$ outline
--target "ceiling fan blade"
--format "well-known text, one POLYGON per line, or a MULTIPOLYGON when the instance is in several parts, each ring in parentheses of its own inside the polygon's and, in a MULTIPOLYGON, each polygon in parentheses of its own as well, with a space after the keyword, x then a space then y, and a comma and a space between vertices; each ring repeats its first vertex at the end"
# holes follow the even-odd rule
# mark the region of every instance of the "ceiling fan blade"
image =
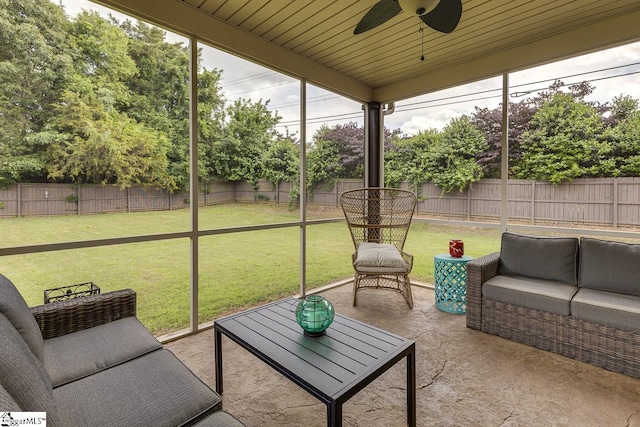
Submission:
POLYGON ((357 25, 354 31, 354 34, 359 34, 374 28, 392 18, 402 11, 402 10, 397 0, 380 0, 377 4, 372 7, 363 17, 357 25))
POLYGON ((440 0, 437 6, 430 12, 420 17, 425 24, 438 31, 445 33, 449 33, 453 31, 460 21, 462 10, 462 0, 440 0))

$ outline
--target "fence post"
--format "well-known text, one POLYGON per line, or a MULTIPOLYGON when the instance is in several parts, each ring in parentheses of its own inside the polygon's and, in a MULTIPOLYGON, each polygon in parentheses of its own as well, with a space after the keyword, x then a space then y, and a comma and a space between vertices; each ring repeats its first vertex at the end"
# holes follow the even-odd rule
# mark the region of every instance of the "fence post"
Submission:
POLYGON ((130 213, 131 211, 131 196, 130 192, 131 188, 129 187, 127 187, 127 212, 130 213))
POLYGON ((470 185, 467 189, 467 220, 469 221, 471 218, 471 189, 470 185))
POLYGON ((204 197, 204 205, 205 207, 208 206, 208 195, 207 197, 208 191, 208 184, 205 180, 205 184, 203 189, 204 197))
POLYGON ((21 216, 21 184, 19 183, 18 182, 16 191, 17 203, 17 217, 20 218, 21 216))
POLYGON ((532 181, 531 190, 531 224, 535 226, 535 201, 536 181, 534 180, 532 181))
POLYGON ((612 224, 613 228, 618 228, 618 202, 619 204, 618 195, 618 178, 613 178, 613 206, 612 213, 613 217, 612 220, 612 224))

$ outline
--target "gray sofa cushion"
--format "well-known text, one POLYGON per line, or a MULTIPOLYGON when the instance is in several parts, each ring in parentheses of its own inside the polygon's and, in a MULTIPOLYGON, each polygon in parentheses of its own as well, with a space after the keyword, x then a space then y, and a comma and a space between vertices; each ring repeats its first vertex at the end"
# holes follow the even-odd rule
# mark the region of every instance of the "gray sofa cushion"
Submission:
POLYGON ((21 335, 33 353, 43 363, 43 340, 41 332, 37 323, 25 301, 16 288, 13 283, 4 276, 0 274, 0 313, 4 315, 14 326, 21 335))
POLYGON ((571 312, 571 299, 578 289, 577 286, 520 276, 497 275, 484 283, 482 289, 483 296, 496 301, 504 302, 562 315, 569 315, 571 312))
POLYGON ((32 352, 14 326, 4 315, 0 314, 0 384, 23 411, 40 412, 47 412, 47 425, 60 425, 57 421, 57 415, 52 393, 51 383, 43 365, 32 352))
POLYGON ((164 349, 155 351, 133 360, 59 387, 53 390, 54 398, 64 426, 90 426, 94 427, 107 426, 179 426, 200 414, 212 412, 221 408, 221 398, 193 374, 169 351, 164 349))
POLYGON ((4 387, 0 383, 0 412, 23 411, 4 387))
POLYGON ((573 299, 571 306, 571 313, 575 318, 619 329, 636 331, 640 333, 640 297, 636 296, 592 289, 582 288, 578 292, 573 299))
POLYGON ((590 238, 582 238, 580 244, 580 274, 579 287, 608 291, 640 296, 640 245, 607 241, 590 238))
POLYGON ((61 385, 127 361, 163 347, 135 317, 127 317, 122 319, 66 335, 50 339, 44 341, 44 352, 45 366, 50 377, 54 388, 61 385))
POLYGON ((559 237, 539 237, 520 235, 509 233, 502 233, 499 273, 510 275, 517 275, 560 282, 570 285, 577 285, 577 262, 579 242, 577 238, 559 237))

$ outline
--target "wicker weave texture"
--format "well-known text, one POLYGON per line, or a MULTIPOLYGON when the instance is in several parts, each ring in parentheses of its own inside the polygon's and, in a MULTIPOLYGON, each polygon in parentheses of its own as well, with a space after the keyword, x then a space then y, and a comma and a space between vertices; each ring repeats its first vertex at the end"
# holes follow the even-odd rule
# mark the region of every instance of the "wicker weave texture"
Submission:
POLYGON ((467 326, 568 357, 613 371, 640 378, 640 333, 627 330, 622 330, 577 319, 571 316, 565 316, 497 301, 482 297, 482 283, 496 275, 499 264, 499 253, 494 253, 467 263, 467 326))
POLYGON ((402 252, 416 205, 416 197, 414 193, 405 190, 386 188, 364 188, 343 192, 340 197, 341 205, 355 246, 363 242, 389 243, 394 245, 402 252))
MULTIPOLYGON (((413 308, 413 301, 409 276, 413 265, 413 256, 403 251, 417 201, 415 194, 409 191, 389 188, 363 188, 343 192, 340 197, 341 204, 356 251, 359 244, 365 242, 393 244, 400 252, 408 267, 407 273, 399 274, 377 273, 359 271, 353 263, 355 274, 353 297, 353 306, 357 303, 357 290, 370 288, 394 290, 401 293, 405 299, 409 307, 413 308)), ((356 252, 352 257, 355 263, 356 252)))
POLYGON ((89 328, 127 317, 136 315, 136 293, 130 289, 115 291, 96 295, 55 302, 43 305, 32 307, 31 311, 40 327, 44 339, 53 338, 89 328))
POLYGON ((466 308, 466 316, 467 326, 474 329, 481 329, 482 317, 482 284, 497 274, 499 263, 499 253, 497 252, 473 260, 467 263, 467 275, 466 298, 467 303, 466 308))

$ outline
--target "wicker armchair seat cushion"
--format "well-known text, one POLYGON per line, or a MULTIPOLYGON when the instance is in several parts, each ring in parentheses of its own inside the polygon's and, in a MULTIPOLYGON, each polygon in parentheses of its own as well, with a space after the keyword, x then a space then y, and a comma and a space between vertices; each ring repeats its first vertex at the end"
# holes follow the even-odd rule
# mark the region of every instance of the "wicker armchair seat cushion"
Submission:
MULTIPOLYGON (((0 384, 10 396, 13 401, 24 411, 47 412, 47 425, 53 426, 60 425, 57 421, 57 412, 54 402, 50 380, 43 365, 32 352, 16 328, 4 315, 0 314, 0 384)), ((3 406, 0 411, 8 411, 3 406)))
POLYGON ((192 423, 194 417, 204 417, 221 408, 221 398, 190 371, 169 351, 163 349, 59 387, 52 392, 64 426, 90 426, 94 427, 109 426, 179 426, 192 423))
POLYGON ((44 359, 43 354, 43 338, 39 327, 37 323, 25 301, 13 283, 4 276, 0 274, 0 312, 11 322, 27 344, 33 353, 42 363, 44 359))
POLYGON ((608 241, 590 238, 582 238, 580 242, 580 275, 579 286, 586 288, 640 296, 640 245, 608 241))
POLYGON ((579 319, 598 324, 624 330, 640 332, 640 297, 636 296, 605 291, 582 288, 577 293, 573 299, 571 307, 572 316, 579 319))
POLYGON ((520 235, 509 233, 503 233, 501 243, 499 273, 510 275, 517 275, 540 279, 556 281, 571 285, 576 285, 578 279, 577 262, 579 242, 578 238, 560 237, 539 237, 520 235))
POLYGON ((358 245, 356 258, 354 265, 358 271, 376 273, 382 272, 395 273, 405 273, 409 271, 410 267, 403 258, 399 250, 393 244, 363 242, 358 245))
POLYGON ((523 306, 529 308, 562 315, 569 315, 571 312, 571 299, 578 290, 578 286, 568 285, 563 283, 518 276, 498 275, 486 281, 482 287, 482 295, 493 300, 523 306))
POLYGON ((125 362, 153 351, 162 348, 161 344, 134 316, 122 319, 73 333, 45 340, 44 345, 45 366, 50 377, 53 387, 57 387, 61 385, 125 362))

